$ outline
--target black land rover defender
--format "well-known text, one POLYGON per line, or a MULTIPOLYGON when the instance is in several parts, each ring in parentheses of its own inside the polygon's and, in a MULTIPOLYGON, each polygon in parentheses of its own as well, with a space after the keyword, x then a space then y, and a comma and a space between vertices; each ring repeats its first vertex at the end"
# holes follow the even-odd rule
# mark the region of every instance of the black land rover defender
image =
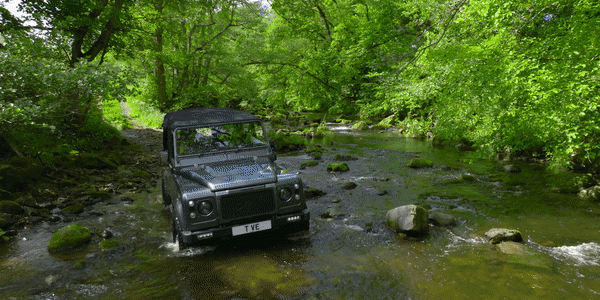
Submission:
POLYGON ((163 151, 161 151, 161 162, 165 168, 162 179, 162 191, 164 204, 170 207, 171 215, 173 242, 178 242, 181 249, 215 239, 225 239, 238 236, 278 230, 290 232, 307 231, 310 217, 303 194, 303 182, 296 174, 285 171, 275 163, 276 155, 270 145, 261 119, 249 113, 227 108, 192 108, 169 113, 165 116, 163 126, 163 151))

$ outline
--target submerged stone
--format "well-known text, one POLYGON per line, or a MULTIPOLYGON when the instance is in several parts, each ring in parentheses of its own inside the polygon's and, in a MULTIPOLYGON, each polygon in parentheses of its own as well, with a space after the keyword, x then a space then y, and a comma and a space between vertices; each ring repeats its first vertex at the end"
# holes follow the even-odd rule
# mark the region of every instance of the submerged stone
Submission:
POLYGON ((457 224, 457 220, 454 216, 438 211, 430 211, 429 214, 429 219, 430 223, 436 226, 447 227, 451 227, 456 225, 457 224))
POLYGON ((510 263, 514 263, 523 265, 531 267, 548 268, 552 268, 553 264, 553 260, 547 255, 539 252, 521 243, 510 241, 500 242, 496 247, 500 253, 505 254, 498 259, 510 263))
POLYGON ((521 242, 523 241, 521 233, 517 230, 500 228, 494 228, 486 232, 485 235, 488 241, 493 244, 497 244, 503 242, 509 241, 516 242, 521 242))
POLYGON ((88 228, 82 226, 77 224, 70 224, 70 225, 63 227, 53 234, 51 238, 47 247, 48 251, 52 253, 60 252, 66 250, 83 245, 91 240, 91 234, 88 228))
POLYGON ((413 158, 412 161, 411 159, 407 165, 407 166, 411 168, 420 168, 431 167, 433 166, 433 162, 429 160, 422 158, 413 158))
POLYGON ((389 210, 386 214, 386 224, 391 228, 397 232, 404 233, 411 235, 416 235, 428 233, 429 229, 429 220, 428 211, 423 207, 415 205, 406 205, 389 210))

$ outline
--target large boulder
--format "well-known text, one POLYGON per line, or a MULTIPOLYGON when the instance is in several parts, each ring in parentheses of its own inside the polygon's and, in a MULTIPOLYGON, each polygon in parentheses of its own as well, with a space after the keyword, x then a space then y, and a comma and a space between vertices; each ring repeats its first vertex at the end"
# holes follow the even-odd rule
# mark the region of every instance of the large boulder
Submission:
POLYGON ((415 205, 406 205, 389 210, 386 214, 386 224, 398 233, 405 233, 411 235, 420 235, 428 233, 429 229, 429 220, 428 211, 423 207, 415 205))
POLYGON ((52 236, 47 247, 48 251, 52 253, 60 252, 62 251, 71 249, 88 243, 91 239, 91 234, 88 228, 82 226, 77 224, 71 224, 67 226, 60 229, 52 235, 52 236))
POLYGON ((517 230, 500 228, 493 228, 485 233, 485 235, 488 241, 493 244, 497 244, 508 241, 515 242, 521 242, 523 241, 521 233, 517 230))

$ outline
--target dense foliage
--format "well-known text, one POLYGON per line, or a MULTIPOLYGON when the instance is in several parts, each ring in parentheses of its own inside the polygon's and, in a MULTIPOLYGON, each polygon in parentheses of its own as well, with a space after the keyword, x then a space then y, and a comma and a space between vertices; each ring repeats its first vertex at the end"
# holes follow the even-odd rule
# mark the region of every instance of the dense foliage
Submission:
MULTIPOLYGON (((75 0, 21 1, 22 11, 29 13, 29 23, 0 8, 0 119, 3 125, 0 134, 18 139, 10 130, 27 126, 56 132, 66 140, 70 134, 83 134, 100 103, 115 116, 119 110, 116 100, 135 104, 134 112, 141 117, 151 116, 155 127, 160 117, 146 112, 155 109, 164 112, 192 106, 230 106, 252 111, 321 111, 337 117, 341 114, 381 118, 398 126, 408 135, 434 137, 452 144, 469 144, 484 153, 534 156, 581 168, 597 169, 600 158, 600 135, 598 107, 600 100, 600 4, 594 0, 538 0, 534 1, 496 0, 275 0, 264 2, 245 0, 192 1, 188 0, 94 0, 81 5, 75 0)), ((111 121, 123 127, 129 124, 124 118, 111 117, 111 121)))

